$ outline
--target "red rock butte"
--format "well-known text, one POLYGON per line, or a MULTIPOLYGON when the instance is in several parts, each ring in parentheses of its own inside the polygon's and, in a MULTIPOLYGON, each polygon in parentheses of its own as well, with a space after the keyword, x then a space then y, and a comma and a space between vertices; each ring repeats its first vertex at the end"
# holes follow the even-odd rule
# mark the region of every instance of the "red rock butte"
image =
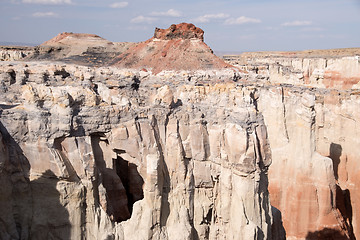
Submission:
POLYGON ((118 67, 125 68, 141 69, 143 68, 151 70, 155 75, 163 70, 188 70, 192 71, 197 70, 218 69, 231 68, 232 66, 226 63, 221 59, 213 54, 213 51, 204 43, 203 39, 204 31, 192 24, 186 23, 181 23, 176 25, 174 24, 167 29, 162 29, 156 28, 155 31, 154 36, 148 40, 137 44, 131 47, 117 58, 114 65, 118 67))

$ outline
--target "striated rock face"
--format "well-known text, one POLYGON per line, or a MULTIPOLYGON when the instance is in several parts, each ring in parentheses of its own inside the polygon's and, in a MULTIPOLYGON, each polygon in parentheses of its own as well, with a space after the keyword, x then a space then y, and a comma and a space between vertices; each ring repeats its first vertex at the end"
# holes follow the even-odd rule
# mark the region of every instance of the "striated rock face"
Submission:
POLYGON ((14 63, 0 66, 2 89, 0 104, 1 135, 0 142, 0 239, 280 239, 284 238, 279 212, 274 219, 268 192, 267 170, 272 160, 266 130, 261 113, 257 111, 254 96, 255 88, 233 83, 233 72, 223 83, 210 73, 190 76, 175 75, 176 82, 165 76, 156 76, 143 72, 134 72, 112 68, 95 68, 34 62, 14 63))
POLYGON ((245 53, 239 56, 224 56, 227 62, 249 72, 251 76, 260 80, 266 80, 275 84, 283 83, 295 85, 322 88, 332 88, 340 90, 360 89, 360 49, 354 49, 322 50, 310 52, 278 53, 271 52, 257 53, 245 53))
POLYGON ((358 124, 360 120, 358 112, 360 101, 358 84, 352 80, 360 78, 358 57, 350 54, 358 53, 358 49, 346 49, 341 52, 336 52, 340 55, 337 59, 331 50, 329 56, 321 52, 324 56, 298 56, 302 53, 294 53, 295 57, 279 56, 274 53, 264 54, 254 53, 256 60, 251 53, 236 59, 238 67, 249 70, 249 76, 256 76, 258 80, 273 85, 279 85, 270 91, 262 88, 258 95, 257 107, 263 115, 268 132, 270 145, 272 152, 273 162, 269 170, 269 188, 272 205, 281 211, 287 238, 292 239, 352 239, 359 238, 359 217, 360 207, 358 199, 359 183, 358 179, 360 168, 357 150, 360 146, 360 142, 357 138, 358 124), (337 71, 336 80, 326 73, 337 71))
POLYGON ((203 30, 192 25, 194 24, 182 23, 177 25, 173 24, 167 29, 155 29, 154 37, 144 42, 139 43, 130 48, 119 56, 114 65, 115 66, 123 68, 130 68, 139 70, 144 68, 152 71, 152 73, 156 74, 162 71, 185 70, 201 70, 233 68, 231 65, 227 64, 221 59, 214 55, 212 50, 203 42, 203 30))
MULTIPOLYGON (((357 214, 358 204, 356 194, 358 184, 354 178, 358 173, 359 169, 356 158, 351 159, 346 154, 352 155, 354 151, 350 147, 358 146, 359 142, 351 137, 355 133, 350 133, 345 126, 351 123, 341 115, 345 113, 354 117, 356 110, 359 106, 359 96, 344 93, 332 92, 310 91, 306 90, 299 93, 292 89, 279 87, 271 92, 260 92, 259 109, 263 113, 269 134, 269 139, 273 157, 273 164, 269 171, 271 203, 282 212, 284 225, 288 237, 295 237, 301 239, 307 236, 309 232, 322 231, 326 228, 339 232, 343 237, 338 239, 353 239, 355 231, 358 225, 357 214), (339 112, 333 109, 334 105, 327 100, 337 98, 337 94, 352 100, 346 103, 346 110, 339 112), (344 151, 342 146, 349 144, 349 150, 344 151), (339 165, 340 161, 343 171, 339 175, 339 165), (343 156, 343 162, 339 159, 343 156)), ((357 128, 352 126, 353 131, 357 128)))

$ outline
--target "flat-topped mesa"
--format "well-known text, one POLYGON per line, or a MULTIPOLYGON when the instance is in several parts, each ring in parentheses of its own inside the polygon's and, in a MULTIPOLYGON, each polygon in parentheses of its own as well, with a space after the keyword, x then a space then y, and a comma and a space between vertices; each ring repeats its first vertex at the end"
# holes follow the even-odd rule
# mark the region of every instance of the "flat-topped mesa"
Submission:
POLYGON ((38 60, 45 61, 59 61, 63 62, 89 66, 97 66, 97 67, 109 65, 117 56, 126 50, 130 46, 135 43, 120 43, 112 42, 95 34, 65 32, 64 32, 63 32, 49 40, 34 48, 33 53, 26 58, 29 60, 36 61, 38 60))
POLYGON ((113 43, 95 34, 77 33, 68 32, 64 32, 59 34, 53 38, 41 44, 40 46, 52 46, 65 45, 69 45, 75 47, 74 45, 76 44, 87 45, 112 45, 113 43))
POLYGON ((143 68, 151 70, 154 75, 163 71, 177 71, 182 70, 189 71, 223 69, 227 68, 230 69, 234 67, 226 63, 221 59, 213 54, 213 52, 209 46, 205 44, 203 40, 204 32, 202 29, 196 27, 192 24, 186 23, 172 24, 168 29, 162 29, 156 28, 155 31, 154 36, 146 41, 137 44, 131 47, 120 55, 114 62, 114 66, 120 68, 143 69, 143 68))
POLYGON ((154 38, 157 39, 167 40, 180 39, 200 39, 202 42, 204 39, 204 31, 201 29, 197 27, 192 24, 186 23, 182 23, 178 24, 173 24, 167 29, 163 29, 157 28, 155 29, 154 38))

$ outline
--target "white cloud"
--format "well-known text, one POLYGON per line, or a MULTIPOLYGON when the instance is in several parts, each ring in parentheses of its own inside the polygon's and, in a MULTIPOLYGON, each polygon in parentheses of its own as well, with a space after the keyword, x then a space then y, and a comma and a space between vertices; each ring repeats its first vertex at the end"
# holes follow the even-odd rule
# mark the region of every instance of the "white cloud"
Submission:
POLYGON ((139 16, 138 16, 130 20, 131 23, 151 23, 157 20, 156 18, 150 17, 146 17, 141 15, 139 16))
POLYGON ((248 23, 260 23, 261 21, 260 19, 245 17, 246 16, 242 16, 237 18, 230 18, 225 20, 227 21, 223 22, 227 25, 238 25, 248 23))
POLYGON ((324 31, 324 29, 319 27, 304 27, 306 28, 302 28, 301 31, 306 32, 319 32, 324 31))
POLYGON ((169 9, 168 11, 164 12, 153 12, 149 14, 152 16, 157 16, 161 17, 159 16, 174 17, 178 17, 182 16, 182 13, 181 12, 174 9, 169 9))
POLYGON ((45 17, 57 17, 58 15, 57 13, 51 12, 36 12, 31 15, 34 17, 40 18, 45 17))
POLYGON ((129 3, 127 2, 116 2, 112 4, 109 6, 112 8, 123 8, 127 7, 129 3))
POLYGON ((307 26, 312 25, 312 22, 310 21, 300 21, 296 20, 298 21, 286 22, 280 25, 283 26, 289 27, 296 26, 307 26))
POLYGON ((202 23, 207 23, 211 21, 213 19, 221 19, 228 18, 229 16, 228 14, 220 13, 216 14, 208 14, 201 16, 200 16, 192 21, 202 23))
POLYGON ((46 4, 53 5, 68 4, 72 4, 72 0, 22 0, 23 3, 38 4, 46 4))

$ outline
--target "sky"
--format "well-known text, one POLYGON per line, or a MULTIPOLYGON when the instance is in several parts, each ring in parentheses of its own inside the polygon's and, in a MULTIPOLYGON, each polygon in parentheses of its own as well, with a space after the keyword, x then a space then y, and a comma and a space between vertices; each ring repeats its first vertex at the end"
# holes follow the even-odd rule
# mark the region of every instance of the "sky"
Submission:
POLYGON ((38 44, 50 39, 62 32, 87 33, 92 33, 114 42, 137 42, 144 41, 153 36, 155 27, 168 28, 171 24, 185 22, 192 23, 201 28, 205 31, 205 42, 215 51, 233 52, 252 51, 283 51, 356 47, 360 47, 360 0, 225 0, 221 1, 209 0, 137 0, 129 1, 97 0, 0 0, 0 42, 16 42, 38 44))

